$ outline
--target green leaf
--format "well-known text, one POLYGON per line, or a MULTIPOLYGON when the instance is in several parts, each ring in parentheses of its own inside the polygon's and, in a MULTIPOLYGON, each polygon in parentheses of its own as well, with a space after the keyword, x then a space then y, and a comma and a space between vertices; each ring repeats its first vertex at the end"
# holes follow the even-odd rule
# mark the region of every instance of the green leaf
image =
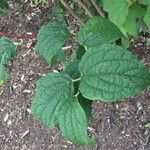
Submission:
POLYGON ((107 43, 111 43, 122 37, 124 37, 123 35, 117 27, 111 22, 105 18, 97 17, 92 17, 86 24, 86 25, 81 28, 79 33, 78 34, 77 41, 82 45, 84 45, 88 47, 95 47, 102 44, 107 43))
POLYGON ((11 40, 5 37, 1 37, 3 38, 0 38, 0 86, 5 83, 6 83, 6 82, 9 78, 9 76, 5 69, 5 68, 4 64, 5 66, 9 61, 16 53, 16 47, 11 40))
POLYGON ((74 89, 73 84, 71 78, 67 75, 63 73, 51 73, 41 79, 37 82, 37 90, 31 106, 31 110, 33 115, 40 120, 50 128, 52 128, 56 123, 59 124, 61 130, 63 135, 66 139, 70 140, 76 144, 87 145, 91 144, 90 143, 90 139, 88 138, 86 128, 87 130, 87 123, 86 116, 83 109, 82 108, 78 102, 78 100, 74 95, 74 89))
POLYGON ((86 115, 88 122, 92 117, 92 105, 93 101, 90 100, 83 97, 82 94, 79 94, 78 99, 79 102, 82 107, 83 108, 86 115))
MULTIPOLYGON (((69 63, 65 68, 64 73, 68 74, 72 79, 76 79, 80 77, 81 75, 78 69, 78 66, 80 61, 76 59, 75 60, 69 63)), ((92 101, 83 97, 81 94, 79 94, 78 99, 78 100, 80 104, 84 110, 88 121, 91 119, 92 115, 92 101)), ((74 85, 74 90, 75 92, 74 91, 75 95, 79 90, 79 82, 75 82, 74 85)))
POLYGON ((9 6, 8 5, 7 0, 0 0, 0 15, 4 14, 8 8, 9 6))
POLYGON ((138 0, 139 4, 148 5, 150 5, 150 0, 138 0))
POLYGON ((126 38, 122 38, 121 41, 121 46, 127 49, 130 47, 130 41, 126 38))
POLYGON ((64 51, 60 50, 59 50, 53 58, 52 56, 51 62, 51 66, 53 66, 59 61, 65 61, 66 57, 65 59, 65 55, 64 51))
MULTIPOLYGON (((72 79, 76 79, 80 78, 81 74, 80 73, 78 67, 80 61, 76 59, 72 61, 65 65, 64 69, 64 73, 68 74, 72 79)), ((78 93, 79 89, 79 82, 75 82, 73 83, 74 87, 74 94, 78 93)))
POLYGON ((10 78, 8 74, 5 69, 5 66, 0 64, 0 86, 1 86, 6 83, 9 79, 10 78))
POLYGON ((92 144, 92 142, 87 136, 86 127, 87 129, 87 121, 85 113, 83 109, 78 102, 76 97, 72 97, 74 98, 68 100, 68 102, 62 103, 60 106, 61 109, 60 114, 58 117, 58 121, 60 126, 60 128, 64 137, 67 139, 71 140, 73 143, 81 145, 88 145, 92 144))
POLYGON ((11 40, 5 37, 1 37, 3 38, 0 38, 0 64, 5 65, 3 64, 7 64, 12 57, 16 54, 16 47, 11 40))
POLYGON ((76 79, 80 77, 81 75, 78 69, 78 65, 80 61, 76 59, 68 63, 65 67, 65 68, 64 72, 69 75, 72 79, 76 79))
POLYGON ((137 27, 137 18, 141 18, 145 15, 146 11, 145 10, 142 6, 135 4, 134 4, 130 6, 129 9, 128 14, 126 18, 126 20, 123 26, 129 34, 135 37, 137 37, 138 32, 137 27))
POLYGON ((78 49, 76 51, 76 58, 79 60, 81 60, 82 57, 86 51, 84 46, 80 45, 78 49))
POLYGON ((51 66, 53 57, 56 57, 60 52, 61 47, 66 43, 69 38, 70 34, 68 30, 67 26, 61 23, 52 22, 54 23, 49 23, 46 25, 42 26, 42 27, 39 32, 38 35, 37 39, 36 52, 47 61, 47 62, 51 66))
POLYGON ((144 64, 135 57, 132 53, 121 47, 113 45, 105 44, 103 45, 98 47, 90 48, 82 58, 81 62, 79 64, 79 71, 81 72, 82 76, 80 86, 80 90, 83 96, 89 99, 94 100, 100 99, 101 100, 107 102, 111 102, 134 96, 140 93, 141 91, 150 86, 150 73, 145 67, 144 69, 144 64))
POLYGON ((147 26, 149 30, 150 33, 150 6, 148 6, 147 11, 144 17, 144 21, 147 26))
POLYGON ((116 25, 119 27, 121 27, 124 23, 128 14, 128 12, 129 4, 127 0, 103 0, 103 8, 107 13, 108 11, 108 16, 111 21, 116 25))
POLYGON ((54 17, 56 21, 57 19, 58 22, 62 22, 62 24, 65 20, 65 14, 63 9, 59 4, 59 2, 55 2, 54 5, 52 13, 51 17, 52 15, 53 19, 54 17))

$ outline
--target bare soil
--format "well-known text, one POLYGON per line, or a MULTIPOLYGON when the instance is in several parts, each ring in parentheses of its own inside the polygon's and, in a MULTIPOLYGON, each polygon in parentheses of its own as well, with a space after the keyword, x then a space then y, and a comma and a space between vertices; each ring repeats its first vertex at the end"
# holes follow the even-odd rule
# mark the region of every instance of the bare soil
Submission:
MULTIPOLYGON (((126 101, 110 104, 99 102, 95 102, 93 105, 93 117, 89 125, 89 133, 96 137, 97 145, 92 148, 86 148, 77 146, 62 138, 60 131, 56 128, 49 130, 42 124, 33 118, 30 112, 30 106, 32 98, 35 92, 35 82, 43 75, 54 70, 61 70, 61 66, 57 65, 55 68, 51 68, 46 64, 44 60, 40 58, 35 54, 34 50, 35 40, 24 40, 23 45, 18 50, 17 54, 7 67, 11 75, 11 80, 4 86, 0 88, 0 150, 62 150, 66 149, 70 150, 74 150, 78 149, 83 150, 150 150, 150 128, 145 127, 150 120, 150 90, 147 90, 136 97, 126 101)), ((26 35, 28 33, 36 35, 40 26, 48 22, 52 6, 52 4, 47 5, 39 8, 31 4, 29 0, 25 3, 20 5, 12 2, 11 7, 6 15, 0 18, 0 32, 15 33, 22 35, 26 35)), ((135 44, 132 49, 132 52, 145 62, 146 66, 150 68, 150 47, 146 47, 141 41, 135 44)), ((71 27, 74 27, 74 19, 70 17, 70 23, 71 27)))

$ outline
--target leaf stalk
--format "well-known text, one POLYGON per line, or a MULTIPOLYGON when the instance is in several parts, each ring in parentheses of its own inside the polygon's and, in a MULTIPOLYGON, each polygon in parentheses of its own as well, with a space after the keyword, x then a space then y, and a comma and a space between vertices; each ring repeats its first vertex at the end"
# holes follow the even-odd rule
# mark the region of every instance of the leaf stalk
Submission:
POLYGON ((77 82, 81 80, 81 76, 80 78, 74 79, 72 79, 72 82, 77 82))

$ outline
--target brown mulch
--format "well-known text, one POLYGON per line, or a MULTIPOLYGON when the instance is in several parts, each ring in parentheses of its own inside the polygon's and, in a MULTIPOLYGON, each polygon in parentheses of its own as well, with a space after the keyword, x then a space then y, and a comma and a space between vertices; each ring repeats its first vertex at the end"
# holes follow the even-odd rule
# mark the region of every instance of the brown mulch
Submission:
MULTIPOLYGON (((7 67, 11 76, 11 80, 4 86, 0 88, 0 150, 65 150, 63 149, 74 150, 78 149, 85 150, 150 150, 150 128, 146 128, 145 126, 150 120, 150 90, 145 91, 138 96, 127 101, 112 104, 108 104, 100 102, 95 102, 93 106, 93 117, 89 125, 89 131, 96 139, 97 143, 94 148, 85 148, 74 145, 70 142, 63 139, 59 130, 56 128, 49 130, 42 124, 33 118, 30 112, 30 106, 32 98, 35 92, 35 82, 42 76, 56 69, 56 70, 61 68, 60 64, 53 68, 51 68, 46 64, 44 60, 40 58, 36 55, 34 50, 35 40, 24 40, 23 45, 18 50, 17 54, 7 67)), ((0 18, 0 32, 15 33, 22 35, 31 34, 36 35, 40 26, 48 22, 52 7, 51 1, 47 6, 38 7, 34 5, 31 5, 30 1, 25 2, 27 3, 21 4, 12 3, 9 10, 5 16, 0 18)), ((150 47, 146 47, 143 43, 139 42, 133 46, 132 52, 145 62, 146 66, 150 68, 150 47)), ((70 25, 74 26, 74 19, 70 18, 70 25)))

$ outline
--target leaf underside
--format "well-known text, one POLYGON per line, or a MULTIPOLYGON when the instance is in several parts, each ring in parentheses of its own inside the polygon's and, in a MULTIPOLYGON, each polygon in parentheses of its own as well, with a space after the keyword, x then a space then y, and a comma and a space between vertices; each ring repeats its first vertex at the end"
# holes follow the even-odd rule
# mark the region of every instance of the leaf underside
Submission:
POLYGON ((81 72, 82 76, 81 82, 80 85, 80 90, 83 96, 89 99, 94 100, 100 99, 101 100, 107 102, 111 102, 137 95, 140 92, 149 86, 150 86, 150 74, 148 70, 144 68, 144 64, 128 51, 121 47, 113 45, 105 44, 98 47, 92 48, 88 51, 86 53, 82 58, 81 62, 79 64, 79 71, 81 72))

